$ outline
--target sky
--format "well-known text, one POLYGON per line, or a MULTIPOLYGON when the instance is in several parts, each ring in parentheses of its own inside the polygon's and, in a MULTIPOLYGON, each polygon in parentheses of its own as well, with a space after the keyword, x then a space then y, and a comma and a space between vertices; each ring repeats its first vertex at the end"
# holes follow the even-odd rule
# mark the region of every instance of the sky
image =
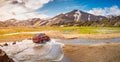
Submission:
POLYGON ((55 0, 53 1, 48 3, 44 5, 45 6, 41 8, 38 10, 48 15, 49 16, 54 16, 60 13, 68 12, 73 10, 76 9, 91 13, 97 15, 103 15, 103 16, 111 14, 109 15, 120 15, 120 0, 55 0), (109 13, 113 11, 113 13, 115 9, 117 12, 113 14, 111 13, 109 13))
POLYGON ((53 17, 61 13, 64 13, 69 12, 75 9, 82 10, 82 11, 90 13, 96 15, 100 15, 104 16, 111 15, 116 15, 116 16, 120 15, 120 0, 1 0, 0 3, 0 21, 8 20, 9 19, 13 18, 22 20, 24 19, 35 18, 39 18, 44 19, 49 17, 53 17))

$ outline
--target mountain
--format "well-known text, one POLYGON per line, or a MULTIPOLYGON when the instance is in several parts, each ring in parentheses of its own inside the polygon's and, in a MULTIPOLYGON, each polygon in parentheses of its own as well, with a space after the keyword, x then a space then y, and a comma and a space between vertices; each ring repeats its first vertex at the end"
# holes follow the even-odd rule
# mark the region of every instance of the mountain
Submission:
POLYGON ((120 16, 112 16, 112 17, 104 19, 99 23, 102 24, 104 26, 113 26, 120 27, 120 16))
POLYGON ((32 26, 37 22, 42 21, 38 18, 31 18, 33 19, 23 20, 16 23, 16 26, 32 26))
POLYGON ((0 27, 5 27, 5 26, 4 22, 0 21, 0 27))
POLYGON ((18 26, 29 26, 36 27, 43 26, 47 23, 49 22, 47 20, 43 20, 39 18, 31 18, 33 19, 23 20, 15 24, 18 26))
POLYGON ((58 25, 59 26, 60 25, 69 24, 73 24, 77 22, 84 21, 98 21, 103 19, 107 17, 102 16, 98 16, 91 14, 78 10, 74 10, 72 11, 64 14, 60 14, 48 20, 50 21, 45 25, 51 26, 58 25))
POLYGON ((10 19, 3 22, 1 20, 0 25, 0 27, 7 27, 10 26, 8 27, 12 26, 40 26, 40 24, 41 24, 43 20, 42 20, 39 18, 33 18, 26 20, 22 20, 10 19), (35 23, 37 23, 40 22, 38 25, 35 23))
POLYGON ((114 16, 110 15, 106 17, 104 16, 98 16, 91 14, 78 10, 74 10, 72 11, 64 14, 60 14, 52 18, 46 19, 48 20, 43 20, 39 18, 33 18, 26 20, 21 20, 11 19, 4 21, 0 21, 0 27, 16 26, 20 26, 31 27, 48 26, 120 26, 120 16, 114 16))
POLYGON ((4 20, 4 24, 7 26, 16 26, 14 25, 18 22, 17 21, 16 19, 10 19, 5 21, 4 20))

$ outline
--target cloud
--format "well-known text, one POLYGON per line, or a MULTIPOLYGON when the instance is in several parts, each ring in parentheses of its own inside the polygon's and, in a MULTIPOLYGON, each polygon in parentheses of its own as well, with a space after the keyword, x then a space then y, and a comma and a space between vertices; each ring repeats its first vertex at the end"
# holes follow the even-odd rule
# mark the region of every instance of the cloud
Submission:
POLYGON ((36 12, 36 10, 43 7, 44 5, 45 4, 46 4, 51 1, 54 1, 52 0, 1 0, 0 3, 0 19, 1 21, 13 18, 22 20, 23 19, 34 18, 35 17, 40 18, 44 18, 49 17, 47 15, 40 13, 36 12))
POLYGON ((120 15, 120 8, 119 7, 115 5, 116 6, 102 8, 93 8, 93 9, 86 12, 96 15, 103 15, 101 16, 113 15, 117 16, 120 15))

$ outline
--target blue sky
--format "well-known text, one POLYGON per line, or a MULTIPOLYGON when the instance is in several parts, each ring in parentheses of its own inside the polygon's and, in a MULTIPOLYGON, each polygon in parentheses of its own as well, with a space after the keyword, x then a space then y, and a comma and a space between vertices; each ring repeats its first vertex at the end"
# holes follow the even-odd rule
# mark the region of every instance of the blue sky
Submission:
MULTIPOLYGON (((92 12, 90 12, 94 14, 93 9, 95 11, 100 10, 104 12, 104 9, 105 11, 107 7, 108 11, 111 11, 110 8, 114 7, 118 8, 117 9, 119 13, 120 4, 120 0, 54 0, 46 4, 41 8, 37 11, 39 11, 51 17, 52 16, 54 16, 60 13, 63 13, 71 11, 75 9, 77 9, 87 12, 93 11, 92 12)), ((105 14, 107 12, 106 10, 105 14)))
POLYGON ((61 13, 64 13, 69 12, 75 9, 82 10, 82 11, 90 13, 96 15, 103 15, 101 16, 113 15, 117 16, 120 15, 120 0, 26 0, 28 1, 24 0, 1 0, 0 3, 0 21, 2 21, 14 18, 16 19, 23 20, 31 18, 39 18, 43 19, 56 16, 57 15, 61 13), (16 1, 18 2, 13 4, 13 2, 14 2, 16 1))

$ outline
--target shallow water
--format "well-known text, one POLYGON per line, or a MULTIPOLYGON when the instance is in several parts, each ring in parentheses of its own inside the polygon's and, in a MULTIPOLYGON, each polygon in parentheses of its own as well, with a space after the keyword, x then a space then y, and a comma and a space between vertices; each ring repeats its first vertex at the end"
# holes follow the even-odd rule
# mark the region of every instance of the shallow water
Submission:
MULTIPOLYGON (((54 62, 52 61, 59 62, 70 62, 70 61, 65 55, 64 57, 64 53, 62 51, 62 45, 64 45, 64 44, 56 42, 53 38, 51 41, 45 44, 35 44, 31 41, 33 40, 24 40, 20 42, 18 42, 14 45, 12 45, 12 42, 8 42, 8 46, 0 47, 0 49, 4 50, 7 54, 9 57, 14 58, 12 59, 16 62, 54 62)), ((5 43, 0 43, 1 45, 5 43)))
MULTIPOLYGON (((39 44, 35 44, 31 41, 33 40, 24 40, 20 42, 18 42, 14 45, 12 45, 12 42, 8 42, 9 45, 8 46, 0 47, 0 49, 3 49, 9 56, 15 60, 15 62, 72 62, 70 59, 63 55, 65 54, 63 53, 61 47, 63 46, 61 45, 68 44, 96 44, 101 43, 116 42, 120 42, 120 38, 114 38, 112 39, 96 39, 98 40, 92 39, 78 39, 66 40, 56 39, 52 39, 50 43, 49 41, 48 43, 43 45, 39 44)), ((4 44, 5 43, 0 43, 0 44, 4 44)))
POLYGON ((111 39, 77 39, 65 40, 61 40, 59 39, 56 41, 62 43, 67 44, 93 44, 104 43, 115 42, 113 43, 120 42, 120 38, 113 38, 111 39))

